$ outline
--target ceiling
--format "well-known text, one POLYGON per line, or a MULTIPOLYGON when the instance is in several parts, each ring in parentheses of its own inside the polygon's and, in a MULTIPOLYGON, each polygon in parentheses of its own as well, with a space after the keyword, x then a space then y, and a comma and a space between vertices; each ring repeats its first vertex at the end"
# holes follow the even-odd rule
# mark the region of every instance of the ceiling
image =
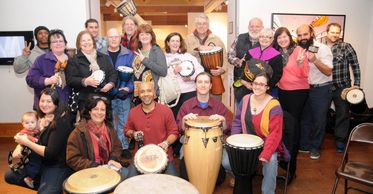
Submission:
MULTIPOLYGON (((207 13, 214 12, 227 12, 226 0, 133 0, 135 4, 137 9, 137 13, 145 20, 150 20, 153 25, 187 25, 188 21, 188 12, 203 12, 207 13)), ((118 14, 120 13, 115 12, 115 5, 119 5, 121 1, 119 0, 100 0, 100 10, 102 14, 103 21, 120 21, 124 18, 118 14)))

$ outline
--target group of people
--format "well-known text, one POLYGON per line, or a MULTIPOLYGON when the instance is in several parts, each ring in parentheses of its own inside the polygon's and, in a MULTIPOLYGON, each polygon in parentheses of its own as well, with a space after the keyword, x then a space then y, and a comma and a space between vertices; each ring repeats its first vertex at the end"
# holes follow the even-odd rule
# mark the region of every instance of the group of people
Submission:
MULTIPOLYGON (((35 90, 34 107, 38 116, 32 119, 34 126, 27 125, 28 119, 22 118, 23 130, 13 138, 19 144, 12 154, 13 159, 21 158, 25 147, 30 148, 34 163, 30 161, 24 168, 6 172, 5 179, 8 183, 38 189, 38 193, 62 193, 62 182, 74 171, 106 164, 117 167, 123 179, 140 174, 132 163, 127 169, 120 157, 130 159, 129 142, 138 140, 138 134, 142 134, 144 144, 157 144, 168 154, 168 162, 164 173, 179 176, 174 161, 174 152, 178 153, 179 149, 170 147, 183 135, 186 121, 195 119, 199 116, 207 116, 222 123, 222 129, 226 135, 245 133, 257 135, 264 140, 264 147, 258 159, 263 163, 263 174, 262 193, 275 193, 277 169, 280 161, 290 162, 290 183, 296 172, 296 161, 298 152, 309 152, 311 159, 319 159, 325 131, 327 114, 332 99, 335 105, 337 116, 335 131, 337 152, 342 152, 348 135, 349 110, 347 102, 340 98, 342 90, 352 86, 348 66, 352 67, 356 87, 360 87, 360 70, 355 51, 351 45, 340 41, 341 26, 336 23, 329 24, 327 28, 326 44, 318 43, 313 28, 308 25, 302 25, 297 28, 297 44, 286 27, 280 27, 274 32, 270 29, 263 27, 262 19, 254 18, 250 20, 247 33, 240 34, 226 53, 224 43, 209 30, 209 19, 204 13, 195 18, 196 29, 184 39, 180 33, 175 32, 168 35, 165 40, 165 53, 156 42, 156 36, 151 26, 147 24, 138 24, 135 18, 128 16, 123 19, 123 35, 116 29, 112 28, 107 31, 106 39, 98 35, 99 27, 96 19, 88 19, 85 24, 86 29, 78 34, 76 42, 77 53, 73 56, 68 55, 66 51, 67 40, 62 30, 50 30, 43 26, 37 27, 34 32, 37 43, 33 50, 26 44, 22 56, 16 57, 14 67, 16 73, 23 73, 27 71, 26 83, 35 90), (223 92, 213 93, 212 77, 223 75, 227 70, 227 62, 234 66, 234 93, 237 109, 232 121, 228 114, 228 110, 221 101, 223 92), (173 76, 177 81, 181 94, 172 107, 156 102, 161 92, 157 81, 166 76, 173 76), (214 69, 209 69, 201 64, 200 52, 213 50, 217 47, 223 48, 224 60, 214 69), (185 60, 192 64, 194 71, 186 76, 181 74, 185 60), (128 80, 119 76, 123 69, 131 75, 128 80), (25 133, 36 129, 37 133, 25 133), (289 126, 287 117, 293 121, 289 126)), ((231 170, 227 154, 223 149, 222 169, 231 170)), ((188 178, 183 161, 181 152, 180 175, 184 178, 188 178)), ((137 144, 134 153, 138 150, 137 144)))

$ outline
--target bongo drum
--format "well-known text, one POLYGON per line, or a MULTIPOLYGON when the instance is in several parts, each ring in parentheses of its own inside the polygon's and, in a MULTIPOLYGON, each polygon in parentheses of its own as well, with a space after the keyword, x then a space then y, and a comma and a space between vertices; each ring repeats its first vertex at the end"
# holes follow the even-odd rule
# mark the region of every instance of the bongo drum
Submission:
POLYGON ((112 169, 101 167, 96 167, 94 168, 90 168, 78 171, 71 175, 63 184, 64 190, 68 193, 75 193, 79 194, 88 193, 104 193, 112 191, 121 181, 121 177, 119 173, 112 169))
POLYGON ((116 189, 114 190, 114 194, 198 194, 198 190, 190 183, 178 177, 169 175, 161 174, 147 174, 143 175, 137 176, 127 179, 118 185, 116 189))
MULTIPOLYGON (((204 51, 199 51, 199 54, 201 59, 201 63, 204 67, 206 70, 217 69, 218 66, 222 67, 223 65, 223 48, 219 47, 213 47, 213 49, 212 50, 204 51)), ((223 93, 224 93, 225 90, 221 76, 220 75, 218 76, 212 76, 211 78, 212 86, 211 93, 215 95, 219 95, 223 93)))
POLYGON ((193 75, 195 71, 193 63, 190 61, 187 60, 182 62, 181 63, 180 65, 182 69, 179 73, 182 77, 188 77, 193 75))
POLYGON ((264 142, 261 138, 255 135, 245 134, 238 134, 227 137, 225 145, 229 159, 230 164, 233 172, 235 176, 234 194, 243 194, 252 193, 252 176, 256 171, 259 161, 259 156, 262 150, 264 142))
POLYGON ((120 66, 117 68, 119 80, 124 82, 128 82, 131 78, 133 74, 133 69, 129 67, 125 66, 120 66))
POLYGON ((186 126, 184 138, 184 157, 189 180, 194 186, 196 186, 200 194, 212 194, 215 186, 221 163, 222 151, 222 140, 221 142, 222 134, 222 123, 218 121, 208 119, 208 116, 198 116, 198 119, 188 120, 185 123, 186 126))
POLYGON ((160 173, 164 171, 167 165, 168 161, 167 153, 160 147, 158 145, 152 144, 148 144, 139 149, 136 153, 134 157, 134 164, 136 168, 139 172, 143 174, 154 173, 160 173))

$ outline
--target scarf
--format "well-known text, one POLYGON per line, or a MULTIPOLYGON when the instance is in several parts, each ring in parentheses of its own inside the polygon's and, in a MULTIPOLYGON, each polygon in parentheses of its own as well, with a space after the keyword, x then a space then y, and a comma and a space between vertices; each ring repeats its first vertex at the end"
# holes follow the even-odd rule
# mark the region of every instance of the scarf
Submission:
POLYGON ((62 62, 61 63, 58 59, 54 67, 54 73, 59 75, 59 79, 56 85, 62 88, 63 89, 65 88, 66 84, 66 78, 64 70, 66 69, 67 65, 67 60, 66 60, 62 62))
POLYGON ((208 37, 212 32, 209 30, 206 32, 206 37, 202 39, 198 36, 198 33, 196 29, 195 29, 193 33, 193 34, 199 41, 200 45, 204 45, 208 37))
POLYGON ((282 61, 284 66, 286 66, 287 63, 290 55, 291 55, 294 50, 295 47, 291 47, 293 48, 288 48, 287 52, 284 52, 284 50, 280 48, 281 49, 279 49, 282 56, 282 61))
POLYGON ((82 53, 83 53, 90 63, 89 67, 92 72, 100 69, 99 65, 97 63, 97 52, 96 50, 92 50, 94 51, 90 54, 88 54, 82 51, 82 53))
POLYGON ((125 32, 124 34, 121 41, 122 46, 126 47, 127 48, 132 51, 134 51, 135 47, 135 44, 137 35, 137 31, 130 37, 129 38, 125 32))
POLYGON ((111 150, 111 142, 109 137, 108 136, 108 132, 105 124, 102 124, 101 127, 97 127, 95 123, 91 120, 90 119, 87 123, 87 129, 91 136, 92 140, 93 147, 98 147, 98 150, 94 149, 95 155, 96 162, 100 164, 107 164, 111 150), (98 151, 99 152, 97 154, 96 151, 98 151), (100 157, 97 159, 96 157, 100 157))

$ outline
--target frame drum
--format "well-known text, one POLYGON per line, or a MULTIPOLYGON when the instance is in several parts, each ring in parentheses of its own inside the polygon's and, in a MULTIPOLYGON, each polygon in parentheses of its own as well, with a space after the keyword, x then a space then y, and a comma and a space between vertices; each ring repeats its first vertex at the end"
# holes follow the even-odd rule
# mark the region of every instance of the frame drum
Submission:
POLYGON ((197 119, 189 120, 185 121, 186 128, 184 138, 184 157, 189 180, 194 186, 196 186, 200 194, 209 194, 213 193, 215 186, 221 163, 222 151, 222 140, 221 142, 222 134, 222 123, 218 121, 208 119, 208 116, 198 116, 197 119))
POLYGON ((182 63, 180 65, 182 69, 179 73, 182 77, 188 77, 193 75, 195 71, 194 66, 192 62, 187 60, 187 61, 180 62, 182 63))
POLYGON ((245 134, 238 134, 230 136, 226 139, 225 145, 228 155, 230 164, 233 172, 235 176, 234 194, 241 194, 252 193, 252 183, 251 177, 256 171, 259 161, 259 156, 262 150, 264 144, 263 140, 259 137, 255 135, 245 134))
POLYGON ((157 145, 153 144, 149 144, 140 148, 136 153, 134 157, 134 164, 138 171, 143 174, 154 173, 161 173, 166 168, 168 161, 167 153, 160 147, 157 145))
POLYGON ((118 185, 118 187, 114 190, 114 194, 198 194, 197 189, 190 183, 178 177, 169 175, 161 174, 147 174, 143 175, 137 176, 127 179, 118 185))
POLYGON ((81 170, 76 172, 69 177, 63 184, 64 190, 69 193, 75 193, 79 194, 88 193, 102 193, 111 191, 121 182, 121 177, 119 173, 112 169, 101 167, 97 167, 91 168, 81 170))

